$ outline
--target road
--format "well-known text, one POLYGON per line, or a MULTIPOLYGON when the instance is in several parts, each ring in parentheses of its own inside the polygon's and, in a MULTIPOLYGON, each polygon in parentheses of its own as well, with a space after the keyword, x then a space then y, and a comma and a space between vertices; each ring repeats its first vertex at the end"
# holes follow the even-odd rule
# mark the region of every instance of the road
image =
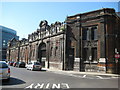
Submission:
MULTIPOLYGON (((73 75, 69 75, 62 73, 64 74, 60 73, 56 73, 44 70, 40 71, 31 71, 27 70, 24 68, 9 67, 11 68, 11 78, 9 82, 4 81, 2 84, 2 88, 33 88, 42 89, 40 88, 46 89, 53 88, 51 89, 58 88, 66 89, 73 88, 118 88, 118 79, 116 78, 103 79, 93 78, 94 76, 89 76, 90 78, 81 78, 78 76, 78 77, 73 75), (91 77, 93 77, 92 78, 91 80, 91 77)), ((86 75, 82 76, 85 77, 85 76, 86 75)))

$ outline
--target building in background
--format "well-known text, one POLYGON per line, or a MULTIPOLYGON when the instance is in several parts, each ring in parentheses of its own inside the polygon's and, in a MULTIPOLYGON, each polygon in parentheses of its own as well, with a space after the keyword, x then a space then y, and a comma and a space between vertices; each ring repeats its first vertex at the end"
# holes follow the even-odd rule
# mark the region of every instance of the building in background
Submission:
POLYGON ((55 24, 48 25, 48 22, 45 20, 40 22, 39 26, 41 27, 36 31, 33 33, 28 35, 28 39, 23 39, 19 41, 15 39, 13 39, 9 42, 8 55, 8 60, 17 61, 23 61, 27 63, 30 61, 39 61, 42 63, 43 67, 49 68, 53 68, 63 70, 73 70, 77 71, 94 72, 95 72, 118 73, 120 60, 116 59, 115 55, 120 53, 120 29, 119 31, 120 23, 120 18, 116 13, 114 9, 109 8, 105 8, 97 10, 80 14, 72 15, 74 16, 69 16, 66 18, 65 23, 57 22, 53 23, 55 24))
POLYGON ((120 18, 120 12, 116 12, 116 13, 120 18))
POLYGON ((6 60, 7 49, 8 45, 8 41, 12 39, 12 38, 16 38, 16 40, 19 40, 19 36, 16 35, 16 31, 14 30, 0 25, 0 51, 1 55, 0 53, 0 59, 5 60, 6 60))

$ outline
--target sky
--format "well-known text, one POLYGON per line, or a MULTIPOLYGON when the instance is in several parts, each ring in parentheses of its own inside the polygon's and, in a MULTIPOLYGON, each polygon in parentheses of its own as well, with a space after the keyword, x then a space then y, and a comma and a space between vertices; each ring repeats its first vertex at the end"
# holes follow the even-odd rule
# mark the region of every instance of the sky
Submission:
POLYGON ((0 25, 13 29, 17 31, 17 35, 20 36, 20 40, 22 38, 28 38, 28 34, 30 34, 37 30, 38 27, 39 29, 39 24, 41 20, 47 20, 49 24, 54 23, 57 21, 64 22, 67 16, 75 15, 75 14, 88 12, 91 11, 103 8, 114 8, 118 13, 118 2, 27 2, 9 2, 5 1, 7 2, 0 2, 0 25))

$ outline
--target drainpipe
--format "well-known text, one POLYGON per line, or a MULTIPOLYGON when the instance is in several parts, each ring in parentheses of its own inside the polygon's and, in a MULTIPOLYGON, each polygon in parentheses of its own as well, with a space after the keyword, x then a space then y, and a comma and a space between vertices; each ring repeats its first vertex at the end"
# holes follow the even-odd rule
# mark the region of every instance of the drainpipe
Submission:
POLYGON ((79 71, 81 71, 81 54, 80 51, 81 53, 80 47, 81 49, 80 42, 80 18, 82 17, 78 16, 75 18, 77 18, 77 22, 78 32, 78 52, 79 64, 79 71))
POLYGON ((106 40, 107 36, 106 27, 106 21, 105 12, 105 8, 104 11, 104 32, 105 44, 105 48, 104 46, 105 50, 104 48, 105 52, 105 56, 106 66, 106 74, 108 69, 107 67, 108 61, 107 62, 106 51, 106 40))
POLYGON ((81 18, 81 13, 80 16, 80 31, 79 32, 80 32, 81 30, 81 33, 79 33, 79 34, 79 37, 81 35, 81 39, 80 37, 81 40, 79 44, 80 44, 79 47, 81 51, 80 52, 80 71, 84 71, 83 68, 83 64, 82 51, 82 47, 83 49, 82 44, 83 44, 82 40, 82 25, 81 18))
POLYGON ((64 27, 63 36, 63 41, 62 39, 63 44, 62 48, 63 47, 62 53, 63 57, 62 55, 63 62, 63 66, 62 70, 65 70, 65 63, 66 55, 65 57, 66 44, 66 32, 67 28, 66 30, 67 26, 65 26, 66 25, 68 25, 64 23, 64 27))

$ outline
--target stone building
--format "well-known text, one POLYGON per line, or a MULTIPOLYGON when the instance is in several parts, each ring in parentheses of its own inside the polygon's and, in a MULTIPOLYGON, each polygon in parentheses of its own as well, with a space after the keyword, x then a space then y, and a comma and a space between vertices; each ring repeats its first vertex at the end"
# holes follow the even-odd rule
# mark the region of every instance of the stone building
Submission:
POLYGON ((67 38, 66 37, 67 43, 67 57, 68 65, 66 66, 71 66, 67 68, 69 69, 83 71, 103 71, 109 73, 115 73, 118 68, 116 64, 115 58, 115 54, 119 52, 120 52, 120 29, 119 31, 120 23, 120 17, 116 14, 114 9, 107 8, 103 8, 103 9, 98 10, 76 15, 67 17, 66 24, 67 22, 67 30, 66 34, 67 38))
POLYGON ((116 14, 114 9, 108 8, 104 8, 98 10, 75 15, 71 16, 68 16, 65 21, 65 23, 57 22, 53 23, 55 24, 48 25, 48 22, 45 20, 40 22, 39 29, 33 33, 28 35, 28 39, 23 39, 19 41, 18 41, 14 39, 9 42, 8 55, 8 60, 19 61, 23 61, 27 63, 34 60, 36 61, 40 61, 45 68, 53 68, 63 70, 87 71, 97 72, 100 71, 108 73, 114 73, 118 72, 118 70, 119 62, 116 62, 115 55, 115 54, 120 52, 120 32, 119 28, 120 24, 120 17, 116 14))
POLYGON ((28 63, 30 61, 39 61, 41 62, 43 67, 48 68, 55 68, 60 69, 62 70, 64 66, 63 66, 64 64, 63 63, 65 59, 64 60, 65 50, 65 32, 65 24, 63 23, 58 22, 58 21, 53 24, 49 25, 48 26, 48 22, 45 20, 43 21, 41 21, 39 26, 40 28, 36 31, 33 33, 28 35, 28 39, 23 38, 22 40, 18 41, 15 38, 13 39, 9 42, 8 55, 8 60, 15 61, 22 61, 28 63))

